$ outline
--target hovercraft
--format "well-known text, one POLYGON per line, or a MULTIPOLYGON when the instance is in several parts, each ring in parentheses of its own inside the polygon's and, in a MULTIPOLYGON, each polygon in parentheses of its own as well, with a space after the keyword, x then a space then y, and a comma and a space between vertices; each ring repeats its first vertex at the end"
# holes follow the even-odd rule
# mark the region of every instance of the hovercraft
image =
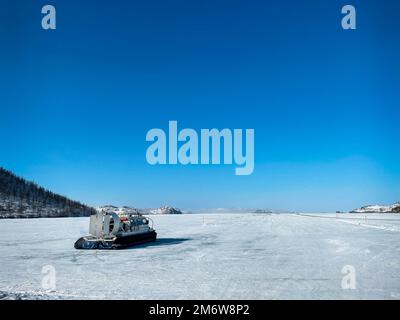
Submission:
POLYGON ((102 210, 93 215, 90 216, 89 235, 79 238, 74 245, 75 249, 119 249, 128 247, 149 242, 156 240, 157 234, 153 227, 153 223, 151 219, 145 217, 138 212, 118 215, 117 213, 102 210))

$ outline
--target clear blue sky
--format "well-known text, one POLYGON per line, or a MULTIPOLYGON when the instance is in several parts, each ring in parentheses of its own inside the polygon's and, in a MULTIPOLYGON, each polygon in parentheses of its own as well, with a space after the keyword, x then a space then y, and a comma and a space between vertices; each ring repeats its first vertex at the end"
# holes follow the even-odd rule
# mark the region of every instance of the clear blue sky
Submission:
POLYGON ((400 1, 347 1, 293 0, 271 1, 165 0, 98 1, 90 0, 9 1, 1 0, 0 21, 1 50, 0 99, 0 165, 57 192, 93 205, 110 203, 143 207, 159 206, 165 203, 184 208, 227 207, 256 207, 308 211, 348 210, 368 203, 389 203, 400 200, 400 110, 400 1), (180 128, 255 128, 255 172, 249 176, 235 176, 233 166, 150 166, 145 159, 147 130, 157 127, 166 128, 169 120, 177 120, 180 128), (357 8, 357 31, 341 30, 341 6, 352 3, 357 8), (45 4, 54 4, 57 10, 57 31, 41 30, 41 7, 45 4))

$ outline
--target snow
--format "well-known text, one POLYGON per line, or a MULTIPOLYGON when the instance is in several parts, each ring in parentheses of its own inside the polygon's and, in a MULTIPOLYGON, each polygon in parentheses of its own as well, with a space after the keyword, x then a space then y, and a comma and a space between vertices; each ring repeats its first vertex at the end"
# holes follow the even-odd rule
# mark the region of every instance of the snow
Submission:
POLYGON ((148 212, 151 214, 182 214, 182 212, 180 210, 167 205, 164 206, 156 209, 152 209, 148 212))
POLYGON ((358 214, 216 214, 192 214, 151 216, 160 238, 157 242, 125 250, 109 251, 90 251, 74 250, 73 245, 77 238, 87 233, 89 218, 68 218, 0 220, 0 298, 61 299, 94 299, 98 298, 121 299, 400 299, 400 216, 395 214, 364 215, 358 214), (56 289, 49 291, 42 288, 42 268, 47 265, 54 266, 56 273, 56 289), (342 268, 347 265, 355 266, 356 274, 356 289, 342 290, 342 268))
POLYGON ((396 203, 392 205, 370 205, 359 208, 352 211, 354 213, 379 213, 388 213, 393 212, 396 208, 400 207, 400 203, 396 203))
POLYGON ((121 215, 133 213, 151 214, 182 214, 182 213, 179 209, 166 205, 159 208, 151 209, 142 209, 126 206, 122 207, 118 207, 111 205, 104 205, 106 206, 101 206, 96 208, 97 212, 103 210, 107 212, 107 211, 111 211, 116 213, 119 215, 121 215))

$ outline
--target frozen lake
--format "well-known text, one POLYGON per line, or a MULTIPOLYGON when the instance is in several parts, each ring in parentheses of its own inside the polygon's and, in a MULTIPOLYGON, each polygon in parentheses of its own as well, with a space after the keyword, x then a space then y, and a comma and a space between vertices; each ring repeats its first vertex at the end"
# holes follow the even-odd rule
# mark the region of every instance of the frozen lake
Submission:
POLYGON ((126 299, 368 299, 400 299, 400 215, 390 214, 367 215, 357 214, 312 214, 308 215, 282 214, 195 214, 187 215, 151 216, 159 237, 157 242, 125 250, 101 251, 78 251, 72 247, 78 237, 87 234, 89 218, 32 219, 28 220, 0 220, 0 298, 67 299, 92 298, 126 299), (354 267, 356 289, 342 289, 342 268, 347 265, 354 267), (42 286, 43 266, 50 266, 56 273, 55 290, 48 290, 42 286))

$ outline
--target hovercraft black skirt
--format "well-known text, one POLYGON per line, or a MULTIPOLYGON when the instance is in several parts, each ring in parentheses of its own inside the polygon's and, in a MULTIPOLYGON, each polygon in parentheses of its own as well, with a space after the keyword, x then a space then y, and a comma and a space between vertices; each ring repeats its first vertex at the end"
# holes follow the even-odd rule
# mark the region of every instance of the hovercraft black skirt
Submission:
POLYGON ((149 242, 156 241, 157 234, 153 229, 152 231, 138 234, 134 234, 118 236, 114 239, 110 240, 95 239, 91 237, 82 237, 77 240, 74 245, 75 249, 120 249, 129 247, 149 242))

